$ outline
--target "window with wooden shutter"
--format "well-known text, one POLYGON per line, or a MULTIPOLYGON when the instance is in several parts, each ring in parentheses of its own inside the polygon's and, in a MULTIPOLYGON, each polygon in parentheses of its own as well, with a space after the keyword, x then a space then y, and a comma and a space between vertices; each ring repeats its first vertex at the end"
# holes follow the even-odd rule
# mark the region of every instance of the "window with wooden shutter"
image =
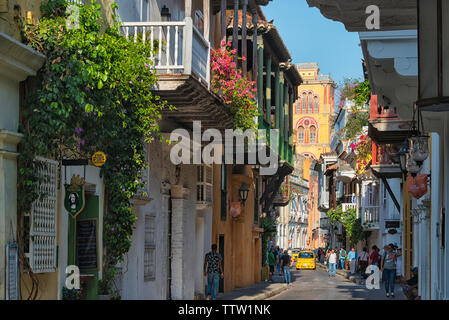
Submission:
POLYGON ((155 260, 156 260, 155 256, 156 252, 155 231, 155 222, 156 218, 150 215, 146 215, 145 218, 144 252, 144 281, 151 281, 155 279, 155 264, 156 266, 155 260))
MULTIPOLYGON (((142 170, 141 179, 144 183, 145 181, 145 186, 141 188, 136 192, 135 197, 140 198, 148 198, 150 193, 149 178, 149 168, 147 167, 143 169, 142 170)), ((149 161, 148 148, 147 150, 148 146, 145 142, 144 147, 144 158, 145 164, 147 164, 148 166, 149 161)))
POLYGON ((57 245, 56 241, 57 237, 57 206, 58 184, 58 162, 40 157, 36 157, 36 162, 37 174, 41 181, 38 187, 38 193, 43 195, 32 204, 30 224, 30 247, 29 257, 31 269, 34 273, 56 272, 57 264, 57 245))
POLYGON ((212 204, 212 166, 208 165, 198 165, 197 168, 197 202, 200 203, 209 205, 212 204))

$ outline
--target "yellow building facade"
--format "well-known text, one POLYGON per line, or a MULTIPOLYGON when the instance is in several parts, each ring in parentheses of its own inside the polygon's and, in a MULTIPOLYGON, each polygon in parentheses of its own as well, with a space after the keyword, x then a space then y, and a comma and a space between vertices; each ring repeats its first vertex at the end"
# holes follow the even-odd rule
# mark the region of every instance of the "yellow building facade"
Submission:
POLYGON ((321 154, 330 151, 331 121, 331 117, 334 112, 334 107, 335 101, 334 96, 334 92, 337 87, 335 83, 329 75, 319 75, 319 68, 317 63, 299 63, 297 67, 304 82, 299 86, 298 99, 295 104, 294 109, 294 127, 297 132, 297 137, 296 152, 313 159, 318 160, 321 154))
POLYGON ((298 99, 294 106, 294 128, 296 131, 295 143, 296 141, 296 152, 305 157, 304 166, 304 178, 309 182, 307 244, 308 248, 315 249, 323 246, 323 242, 320 236, 320 213, 318 209, 318 178, 315 171, 311 171, 311 166, 316 164, 319 159, 321 154, 330 152, 330 144, 332 117, 334 113, 335 101, 335 89, 338 87, 329 75, 319 75, 319 67, 317 63, 298 63, 297 67, 304 83, 298 87, 298 99))

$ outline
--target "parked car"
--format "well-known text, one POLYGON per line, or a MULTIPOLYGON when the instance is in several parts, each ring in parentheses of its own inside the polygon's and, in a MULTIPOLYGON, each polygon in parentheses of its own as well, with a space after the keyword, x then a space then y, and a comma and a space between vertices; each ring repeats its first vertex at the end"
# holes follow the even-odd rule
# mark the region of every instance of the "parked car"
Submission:
POLYGON ((316 268, 316 259, 315 254, 313 251, 309 250, 304 250, 299 252, 296 262, 296 268, 297 270, 304 269, 311 269, 315 270, 316 268))

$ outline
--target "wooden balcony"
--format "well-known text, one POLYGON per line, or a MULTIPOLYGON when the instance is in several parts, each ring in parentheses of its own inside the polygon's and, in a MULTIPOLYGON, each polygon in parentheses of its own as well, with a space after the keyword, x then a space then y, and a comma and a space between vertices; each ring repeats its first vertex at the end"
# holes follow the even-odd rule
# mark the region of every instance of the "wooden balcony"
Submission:
POLYGON ((394 178, 401 178, 402 174, 400 169, 399 164, 393 163, 392 158, 391 160, 391 155, 396 152, 392 146, 388 145, 379 145, 373 142, 372 153, 372 162, 371 167, 375 175, 380 178, 387 178, 385 179, 394 178))
POLYGON ((380 207, 378 206, 365 206, 362 211, 362 226, 363 226, 365 230, 375 230, 379 229, 379 220, 380 222, 379 215, 380 207))
POLYGON ((368 133, 372 140, 379 144, 401 144, 407 137, 412 123, 408 120, 404 120, 400 119, 394 107, 384 107, 378 105, 377 95, 372 95, 371 98, 370 111, 370 115, 368 133))
POLYGON ((163 111, 164 118, 173 120, 188 128, 192 128, 194 120, 201 120, 203 131, 209 128, 224 129, 233 127, 232 117, 228 109, 220 98, 210 91, 210 44, 193 24, 192 19, 188 17, 183 21, 157 22, 123 22, 122 31, 125 37, 134 41, 149 42, 154 46, 159 46, 157 53, 149 57, 153 62, 159 80, 153 91, 154 94, 159 96, 170 104, 176 107, 176 111, 163 111))

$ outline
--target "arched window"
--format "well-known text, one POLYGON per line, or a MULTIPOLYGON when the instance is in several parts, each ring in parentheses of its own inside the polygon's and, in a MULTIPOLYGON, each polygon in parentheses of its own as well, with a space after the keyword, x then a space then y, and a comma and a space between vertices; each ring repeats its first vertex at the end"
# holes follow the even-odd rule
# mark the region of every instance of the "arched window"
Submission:
POLYGON ((301 108, 301 113, 306 113, 307 103, 307 96, 304 92, 302 99, 301 108))
POLYGON ((311 91, 308 95, 308 113, 312 113, 313 111, 313 99, 311 91))
POLYGON ((310 143, 316 143, 316 128, 313 126, 311 126, 309 130, 310 130, 310 143))
POLYGON ((315 96, 314 99, 314 108, 313 113, 319 113, 319 97, 315 96))
POLYGON ((299 143, 304 143, 304 127, 299 127, 298 140, 299 143))

